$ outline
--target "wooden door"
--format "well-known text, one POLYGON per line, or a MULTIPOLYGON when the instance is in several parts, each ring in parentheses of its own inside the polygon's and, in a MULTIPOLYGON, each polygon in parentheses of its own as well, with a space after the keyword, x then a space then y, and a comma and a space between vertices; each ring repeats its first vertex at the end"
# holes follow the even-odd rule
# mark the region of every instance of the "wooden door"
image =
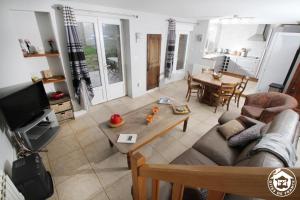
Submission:
POLYGON ((297 109, 296 110, 299 114, 300 112, 300 64, 299 64, 296 71, 290 84, 286 93, 296 98, 299 104, 297 109))
POLYGON ((161 43, 161 35, 159 34, 148 34, 147 37, 147 90, 149 90, 159 86, 160 66, 161 43))

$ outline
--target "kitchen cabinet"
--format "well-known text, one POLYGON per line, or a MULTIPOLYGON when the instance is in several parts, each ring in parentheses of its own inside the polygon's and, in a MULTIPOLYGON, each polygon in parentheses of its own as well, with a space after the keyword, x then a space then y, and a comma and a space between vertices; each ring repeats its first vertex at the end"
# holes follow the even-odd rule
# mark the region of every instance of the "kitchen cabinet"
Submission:
POLYGON ((229 59, 230 57, 228 64, 227 71, 229 72, 236 73, 236 64, 237 60, 236 57, 231 57, 230 55, 229 59))
POLYGON ((256 73, 258 69, 259 63, 259 59, 246 57, 234 56, 230 56, 227 71, 233 73, 243 75, 252 77, 256 77, 256 73))
POLYGON ((256 77, 256 73, 259 65, 259 59, 250 58, 244 57, 246 58, 241 57, 236 59, 236 73, 249 76, 252 77, 256 77))
POLYGON ((237 56, 226 54, 210 54, 203 57, 204 62, 201 64, 207 67, 214 68, 215 72, 221 71, 225 71, 233 73, 252 77, 256 77, 256 75, 259 65, 260 59, 259 59, 255 57, 247 57, 237 56))

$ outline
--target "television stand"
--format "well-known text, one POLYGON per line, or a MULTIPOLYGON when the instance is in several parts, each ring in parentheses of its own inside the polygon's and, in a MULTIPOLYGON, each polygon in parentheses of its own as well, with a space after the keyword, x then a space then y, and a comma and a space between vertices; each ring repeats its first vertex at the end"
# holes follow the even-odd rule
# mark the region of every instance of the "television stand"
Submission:
POLYGON ((59 125, 57 121, 56 117, 54 113, 51 109, 47 109, 43 110, 43 114, 40 115, 29 123, 22 127, 15 130, 15 132, 23 142, 21 143, 23 144, 25 148, 21 149, 21 154, 26 154, 26 152, 31 153, 43 151, 46 151, 44 150, 43 150, 46 146, 48 144, 54 139, 57 134, 59 129, 59 125))

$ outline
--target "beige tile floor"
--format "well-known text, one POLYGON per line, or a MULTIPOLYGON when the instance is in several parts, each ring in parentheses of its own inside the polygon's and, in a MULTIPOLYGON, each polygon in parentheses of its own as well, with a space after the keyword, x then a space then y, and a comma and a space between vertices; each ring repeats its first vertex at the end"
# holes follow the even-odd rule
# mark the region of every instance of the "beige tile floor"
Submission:
MULTIPOLYGON (((105 136, 97 127, 98 123, 108 119, 110 115, 116 112, 122 114, 147 104, 156 100, 161 96, 168 96, 173 98, 180 102, 185 102, 186 81, 177 81, 154 91, 137 98, 124 97, 92 107, 87 114, 77 119, 63 124, 58 135, 47 147, 48 153, 41 153, 47 169, 50 170, 54 180, 55 190, 55 194, 49 199, 54 200, 127 200, 132 199, 130 191, 131 185, 131 174, 127 167, 126 155, 121 154, 114 148, 110 148, 109 144, 105 136)), ((187 132, 183 134, 181 125, 177 127, 164 137, 154 141, 139 151, 147 158, 147 162, 152 163, 167 163, 171 161, 187 149, 217 122, 218 117, 225 111, 225 108, 219 108, 216 114, 214 108, 198 102, 196 97, 192 97, 189 103, 192 111, 188 126, 187 132)), ((237 112, 241 112, 232 101, 230 109, 237 112)))

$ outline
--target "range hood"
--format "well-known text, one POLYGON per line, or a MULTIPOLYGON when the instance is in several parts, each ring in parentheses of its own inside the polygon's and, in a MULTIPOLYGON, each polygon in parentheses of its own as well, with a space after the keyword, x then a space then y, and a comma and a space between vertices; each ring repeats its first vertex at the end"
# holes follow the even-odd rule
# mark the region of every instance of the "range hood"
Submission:
POLYGON ((266 41, 266 39, 267 39, 270 28, 270 25, 268 24, 259 24, 257 30, 255 34, 248 39, 250 41, 266 41))

